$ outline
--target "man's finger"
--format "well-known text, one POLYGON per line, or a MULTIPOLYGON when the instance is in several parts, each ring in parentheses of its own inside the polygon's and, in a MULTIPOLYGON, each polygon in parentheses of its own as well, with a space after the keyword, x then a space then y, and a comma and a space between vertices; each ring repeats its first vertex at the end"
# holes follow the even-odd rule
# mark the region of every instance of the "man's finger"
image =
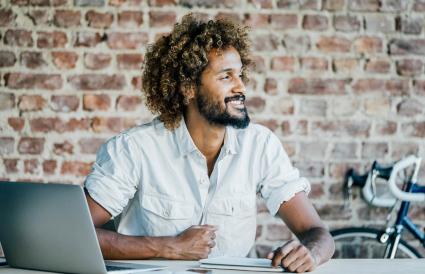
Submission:
POLYGON ((282 260, 298 243, 292 240, 293 241, 290 241, 283 246, 279 248, 278 248, 274 251, 274 255, 272 259, 272 266, 276 267, 280 265, 281 265, 282 260))
POLYGON ((301 245, 297 246, 299 247, 295 247, 283 258, 282 263, 282 264, 284 267, 288 267, 294 262, 298 259, 303 257, 305 254, 305 252, 301 245))
POLYGON ((268 253, 268 254, 266 258, 268 259, 272 259, 274 255, 274 254, 275 253, 272 252, 268 253))
MULTIPOLYGON (((286 268, 292 272, 297 272, 297 269, 302 265, 306 263, 305 257, 297 257, 296 259, 289 264, 286 268)), ((285 262, 285 259, 284 260, 285 262)))

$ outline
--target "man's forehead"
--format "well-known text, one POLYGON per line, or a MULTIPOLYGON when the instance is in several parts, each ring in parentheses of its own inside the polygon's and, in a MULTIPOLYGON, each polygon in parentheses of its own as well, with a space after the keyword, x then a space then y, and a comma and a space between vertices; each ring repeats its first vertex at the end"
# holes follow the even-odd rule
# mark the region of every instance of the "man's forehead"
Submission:
POLYGON ((240 56, 237 50, 233 46, 225 49, 212 49, 208 54, 208 59, 209 63, 205 70, 210 70, 214 72, 219 72, 225 70, 241 70, 243 65, 242 64, 240 56))

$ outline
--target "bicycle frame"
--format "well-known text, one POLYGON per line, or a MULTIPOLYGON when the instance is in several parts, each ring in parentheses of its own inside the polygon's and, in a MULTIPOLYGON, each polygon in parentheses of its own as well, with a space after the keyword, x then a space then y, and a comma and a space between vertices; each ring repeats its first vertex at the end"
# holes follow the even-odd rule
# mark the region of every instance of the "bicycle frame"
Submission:
MULTIPOLYGON (((401 233, 405 227, 416 239, 420 241, 425 248, 425 233, 419 230, 419 229, 411 220, 408 216, 408 212, 410 205, 410 201, 402 201, 397 216, 396 220, 393 226, 394 229, 390 235, 389 239, 384 256, 384 258, 388 258, 392 259, 395 258, 396 252, 399 242, 401 238, 401 233)), ((409 181, 406 185, 404 192, 413 193, 425 193, 425 186, 418 186, 415 182, 409 181)))

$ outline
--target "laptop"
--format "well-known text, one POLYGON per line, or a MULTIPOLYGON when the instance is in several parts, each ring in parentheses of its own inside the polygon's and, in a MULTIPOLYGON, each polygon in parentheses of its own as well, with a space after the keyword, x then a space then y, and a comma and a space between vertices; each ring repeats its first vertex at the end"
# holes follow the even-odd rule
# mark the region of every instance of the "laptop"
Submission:
POLYGON ((104 262, 83 189, 80 185, 49 184, 14 182, 0 182, 0 240, 7 263, 10 267, 58 272, 87 274, 100 273, 131 273, 162 269, 167 268, 163 266, 142 264, 104 262))

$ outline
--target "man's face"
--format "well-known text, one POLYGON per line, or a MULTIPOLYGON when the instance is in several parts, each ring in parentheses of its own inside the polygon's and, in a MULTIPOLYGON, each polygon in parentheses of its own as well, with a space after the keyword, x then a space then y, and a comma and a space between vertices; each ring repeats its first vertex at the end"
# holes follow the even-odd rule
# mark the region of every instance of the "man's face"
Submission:
POLYGON ((212 124, 225 126, 229 125, 238 128, 246 128, 249 124, 250 120, 245 105, 245 86, 242 80, 242 63, 239 54, 235 48, 230 47, 219 51, 215 50, 211 50, 208 55, 209 64, 201 74, 201 84, 198 89, 196 96, 196 101, 199 112, 206 120, 212 124))

